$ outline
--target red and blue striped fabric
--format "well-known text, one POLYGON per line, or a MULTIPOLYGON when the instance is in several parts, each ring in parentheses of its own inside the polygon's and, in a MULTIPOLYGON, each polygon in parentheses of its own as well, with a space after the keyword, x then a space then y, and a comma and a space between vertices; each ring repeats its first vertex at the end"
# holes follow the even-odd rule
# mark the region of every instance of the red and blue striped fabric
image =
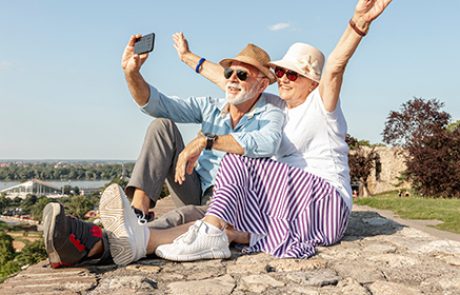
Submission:
POLYGON ((257 241, 246 248, 244 252, 265 252, 280 258, 306 258, 315 254, 315 247, 319 245, 327 246, 338 242, 343 236, 347 226, 350 211, 336 189, 325 180, 303 170, 266 158, 251 158, 229 154, 224 157, 217 175, 213 199, 206 215, 213 215, 222 219, 239 231, 251 233, 254 237, 258 237, 257 241))

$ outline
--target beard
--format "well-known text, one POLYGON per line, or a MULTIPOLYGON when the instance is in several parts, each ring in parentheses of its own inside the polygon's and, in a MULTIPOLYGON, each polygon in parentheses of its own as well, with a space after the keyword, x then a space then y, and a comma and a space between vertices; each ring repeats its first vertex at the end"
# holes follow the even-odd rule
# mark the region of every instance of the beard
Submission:
POLYGON ((241 87, 239 83, 228 82, 226 86, 226 98, 229 104, 238 105, 243 103, 255 97, 258 93, 257 89, 260 83, 256 83, 247 91, 241 87), (238 89, 239 91, 236 95, 232 94, 229 93, 229 89, 230 87, 238 89))

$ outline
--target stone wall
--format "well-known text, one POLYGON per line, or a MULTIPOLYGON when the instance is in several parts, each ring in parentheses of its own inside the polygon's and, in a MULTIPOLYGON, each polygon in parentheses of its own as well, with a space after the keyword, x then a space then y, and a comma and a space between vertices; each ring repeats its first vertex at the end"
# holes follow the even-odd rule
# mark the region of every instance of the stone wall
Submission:
MULTIPOLYGON (((370 194, 374 194, 401 189, 406 189, 410 188, 410 183, 407 182, 401 183, 399 179, 398 179, 403 171, 406 169, 404 158, 404 151, 398 148, 384 147, 376 147, 375 150, 380 156, 381 168, 380 177, 377 181, 376 174, 376 169, 372 169, 372 173, 368 179, 368 187, 370 194)), ((364 150, 369 151, 372 149, 364 146, 364 150)))

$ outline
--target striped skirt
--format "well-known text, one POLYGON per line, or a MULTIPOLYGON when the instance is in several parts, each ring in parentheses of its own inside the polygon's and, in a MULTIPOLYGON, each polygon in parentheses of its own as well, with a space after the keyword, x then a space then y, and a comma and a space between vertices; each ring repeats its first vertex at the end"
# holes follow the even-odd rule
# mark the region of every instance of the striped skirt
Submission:
POLYGON ((251 233, 251 244, 243 250, 247 253, 256 252, 264 252, 280 258, 305 258, 315 255, 315 246, 322 245, 327 246, 338 242, 343 236, 348 223, 350 211, 336 189, 325 180, 303 170, 267 158, 257 159, 229 154, 224 157, 217 175, 214 194, 212 201, 206 215, 215 215, 234 227, 238 231, 251 233))

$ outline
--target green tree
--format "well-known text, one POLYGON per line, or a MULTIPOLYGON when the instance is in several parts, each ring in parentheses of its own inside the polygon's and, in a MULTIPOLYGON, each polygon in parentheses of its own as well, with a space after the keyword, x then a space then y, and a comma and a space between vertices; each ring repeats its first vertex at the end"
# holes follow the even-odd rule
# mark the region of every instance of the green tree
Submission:
POLYGON ((34 264, 42 260, 47 258, 47 254, 45 248, 43 239, 38 239, 40 240, 35 241, 32 243, 23 248, 21 252, 16 256, 15 260, 21 265, 34 264))
POLYGON ((11 200, 4 195, 0 196, 0 214, 11 205, 11 200))
POLYGON ((421 195, 439 197, 455 197, 460 198, 460 171, 459 167, 460 159, 460 130, 456 122, 449 125, 450 115, 442 110, 444 104, 436 99, 428 100, 416 98, 403 104, 399 112, 391 111, 385 124, 384 137, 384 142, 397 146, 402 146, 406 152, 406 169, 405 174, 412 183, 412 187, 421 195))
POLYGON ((64 185, 63 189, 63 193, 66 195, 70 195, 72 188, 72 186, 68 185, 64 185))
POLYGON ((45 206, 49 203, 53 201, 53 200, 48 198, 44 196, 41 196, 37 201, 31 208, 31 209, 30 213, 32 218, 35 220, 41 220, 42 218, 43 210, 45 206))
POLYGON ((94 208, 94 204, 91 201, 91 200, 84 196, 72 196, 67 198, 65 203, 64 204, 67 213, 81 219, 82 218, 83 218, 86 213, 94 208))
POLYGON ((33 206, 34 206, 38 199, 36 195, 34 195, 30 194, 26 196, 26 198, 21 201, 21 207, 25 213, 30 213, 31 210, 33 206))
POLYGON ((460 120, 458 120, 450 124, 446 127, 447 130, 452 133, 455 130, 459 128, 460 128, 460 120))
POLYGON ((366 140, 358 140, 347 133, 346 141, 350 148, 349 159, 350 175, 352 183, 358 183, 359 185, 358 191, 360 196, 369 196, 368 183, 368 179, 371 173, 373 168, 376 168, 376 177, 378 178, 381 172, 380 157, 376 151, 374 147, 367 151, 363 148, 361 144, 364 143, 366 147, 370 143, 366 140))
POLYGON ((16 197, 12 200, 11 205, 12 206, 19 207, 22 201, 23 200, 19 197, 16 197))
POLYGON ((14 258, 14 249, 12 244, 13 240, 11 236, 2 231, 0 233, 0 265, 3 265, 14 258))
POLYGON ((44 245, 43 238, 30 244, 25 246, 22 251, 18 254, 15 253, 12 244, 12 238, 8 235, 0 231, 0 283, 7 277, 10 275, 20 271, 22 266, 30 264, 34 264, 46 258, 47 256, 44 245))

